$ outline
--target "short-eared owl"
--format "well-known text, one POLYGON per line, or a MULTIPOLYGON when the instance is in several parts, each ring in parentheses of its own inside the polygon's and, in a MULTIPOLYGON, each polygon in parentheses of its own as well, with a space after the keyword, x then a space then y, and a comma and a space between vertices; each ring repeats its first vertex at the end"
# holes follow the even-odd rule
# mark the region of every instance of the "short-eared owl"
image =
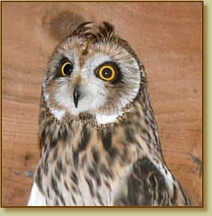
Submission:
POLYGON ((42 154, 35 173, 33 185, 28 205, 38 205, 63 206, 84 205, 88 206, 99 205, 112 206, 121 205, 140 206, 191 205, 180 184, 167 167, 162 154, 157 126, 153 111, 150 103, 147 79, 144 67, 128 43, 116 34, 112 25, 106 22, 98 26, 91 22, 85 22, 77 26, 55 49, 49 61, 42 87, 40 122, 40 137, 42 145, 42 154))

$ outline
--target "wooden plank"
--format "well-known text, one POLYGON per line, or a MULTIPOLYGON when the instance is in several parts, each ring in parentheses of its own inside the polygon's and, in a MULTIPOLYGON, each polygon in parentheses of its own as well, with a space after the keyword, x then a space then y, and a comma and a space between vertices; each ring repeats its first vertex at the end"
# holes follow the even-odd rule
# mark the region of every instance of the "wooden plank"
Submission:
POLYGON ((32 181, 30 177, 36 166, 40 155, 38 136, 39 99, 42 81, 47 61, 52 51, 60 39, 66 34, 71 22, 78 20, 92 20, 97 22, 105 20, 109 21, 115 25, 118 32, 122 37, 128 40, 144 64, 148 75, 152 104, 158 123, 164 156, 169 167, 180 181, 191 199, 193 205, 202 205, 202 79, 202 2, 123 2, 119 3, 97 2, 90 3, 64 2, 2 2, 2 28, 3 32, 2 45, 3 60, 2 65, 2 156, 2 206, 26 206, 32 181))

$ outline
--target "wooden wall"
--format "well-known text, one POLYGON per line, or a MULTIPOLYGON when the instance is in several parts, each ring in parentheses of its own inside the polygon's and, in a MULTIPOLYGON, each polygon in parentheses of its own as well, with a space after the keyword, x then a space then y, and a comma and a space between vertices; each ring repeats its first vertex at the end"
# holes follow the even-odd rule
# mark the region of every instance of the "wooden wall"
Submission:
POLYGON ((3 2, 2 7, 2 94, 2 206, 25 206, 28 198, 32 181, 31 177, 40 156, 38 133, 39 100, 42 81, 48 58, 59 40, 66 34, 71 22, 78 20, 109 21, 115 25, 119 35, 128 40, 144 64, 148 75, 152 104, 157 119, 160 132, 162 147, 165 159, 169 167, 182 184, 194 205, 202 205, 202 79, 202 2, 172 2, 108 3, 66 3, 54 2, 38 3, 20 2, 15 3, 3 2))

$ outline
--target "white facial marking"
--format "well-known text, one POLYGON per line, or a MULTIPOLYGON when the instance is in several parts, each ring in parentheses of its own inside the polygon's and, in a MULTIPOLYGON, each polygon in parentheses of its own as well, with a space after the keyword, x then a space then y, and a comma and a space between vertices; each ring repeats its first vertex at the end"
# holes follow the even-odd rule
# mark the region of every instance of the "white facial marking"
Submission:
POLYGON ((50 109, 51 113, 59 120, 61 120, 65 114, 65 110, 59 110, 51 108, 50 109))
POLYGON ((118 113, 110 115, 96 114, 96 117, 97 123, 102 124, 110 123, 115 122, 116 119, 120 116, 121 116, 122 113, 118 113))
POLYGON ((105 62, 113 60, 111 58, 111 57, 102 53, 96 53, 87 60, 84 66, 84 68, 91 70, 89 71, 94 71, 97 67, 105 62))

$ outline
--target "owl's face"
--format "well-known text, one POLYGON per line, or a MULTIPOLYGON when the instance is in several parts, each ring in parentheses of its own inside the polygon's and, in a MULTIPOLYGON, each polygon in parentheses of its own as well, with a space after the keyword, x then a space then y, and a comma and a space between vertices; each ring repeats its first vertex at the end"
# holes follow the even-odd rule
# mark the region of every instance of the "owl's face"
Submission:
POLYGON ((125 107, 134 100, 137 95, 140 88, 141 78, 142 73, 140 70, 139 63, 129 50, 120 43, 121 39, 114 35, 112 36, 113 31, 98 35, 103 28, 97 29, 97 33, 93 33, 92 24, 88 23, 83 25, 70 36, 60 43, 54 52, 48 66, 46 76, 43 85, 43 91, 44 97, 52 113, 59 119, 63 118, 66 114, 77 115, 84 112, 89 113, 96 117, 98 123, 106 123, 112 121, 117 117, 121 115, 125 107))

